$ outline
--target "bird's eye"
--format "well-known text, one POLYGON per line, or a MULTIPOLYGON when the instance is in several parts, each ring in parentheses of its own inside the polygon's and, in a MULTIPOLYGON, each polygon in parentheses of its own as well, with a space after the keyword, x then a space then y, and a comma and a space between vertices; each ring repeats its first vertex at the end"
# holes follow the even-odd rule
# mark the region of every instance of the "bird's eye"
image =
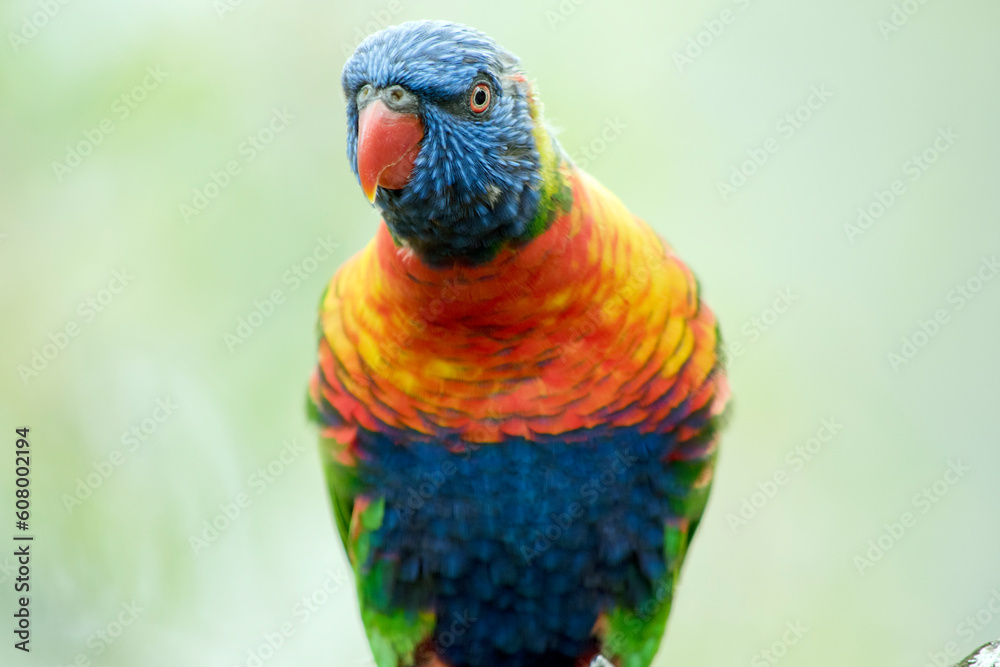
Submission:
POLYGON ((359 91, 356 98, 359 105, 363 103, 371 96, 373 92, 373 87, 369 84, 365 84, 359 91))
POLYGON ((479 83, 474 86, 470 98, 470 108, 473 113, 480 114, 484 112, 489 108, 491 99, 491 88, 485 83, 479 83))

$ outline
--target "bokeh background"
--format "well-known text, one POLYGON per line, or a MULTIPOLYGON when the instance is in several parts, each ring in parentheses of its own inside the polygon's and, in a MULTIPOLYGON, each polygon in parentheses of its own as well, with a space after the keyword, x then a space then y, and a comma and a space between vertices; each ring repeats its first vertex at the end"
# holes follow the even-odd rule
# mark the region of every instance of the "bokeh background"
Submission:
MULTIPOLYGON (((463 4, 414 0, 344 2, 235 0, 118 1, 8 0, 0 8, 0 313, 0 441, 12 453, 16 426, 31 427, 33 499, 32 652, 14 651, 9 633, 0 651, 2 665, 215 666, 370 665, 346 563, 332 524, 304 398, 314 356, 314 311, 326 281, 375 231, 377 222, 346 163, 340 69, 358 40, 382 26, 416 18, 446 18, 479 26, 523 59, 565 148, 667 238, 696 271, 727 337, 736 402, 707 515, 691 553, 658 665, 941 665, 1000 635, 1000 391, 997 179, 1000 175, 1000 5, 994 2, 700 0, 672 3, 583 0, 463 4)), ((13 533, 13 454, 0 467, 4 533, 13 533)), ((13 612, 12 557, 0 555, 0 614, 13 612)))

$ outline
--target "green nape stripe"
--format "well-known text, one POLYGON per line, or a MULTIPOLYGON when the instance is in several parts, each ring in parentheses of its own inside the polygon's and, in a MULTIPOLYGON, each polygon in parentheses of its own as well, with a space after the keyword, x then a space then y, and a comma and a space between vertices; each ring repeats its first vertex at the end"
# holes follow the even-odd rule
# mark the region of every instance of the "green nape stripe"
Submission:
POLYGON ((535 238, 546 231, 561 214, 570 210, 573 202, 572 190, 561 173, 563 158, 543 120, 538 104, 535 100, 529 99, 529 109, 534 124, 533 134, 540 159, 540 169, 541 181, 539 205, 536 214, 528 224, 519 241, 524 242, 535 238))

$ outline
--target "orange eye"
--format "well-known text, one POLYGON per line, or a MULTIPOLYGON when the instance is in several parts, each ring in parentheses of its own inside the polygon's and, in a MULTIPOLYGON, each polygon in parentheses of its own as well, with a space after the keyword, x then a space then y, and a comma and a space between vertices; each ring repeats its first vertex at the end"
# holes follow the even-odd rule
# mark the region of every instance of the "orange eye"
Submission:
POLYGON ((489 86, 484 83, 479 83, 473 87, 470 99, 470 110, 477 114, 480 114, 486 111, 489 107, 491 99, 491 91, 489 86))

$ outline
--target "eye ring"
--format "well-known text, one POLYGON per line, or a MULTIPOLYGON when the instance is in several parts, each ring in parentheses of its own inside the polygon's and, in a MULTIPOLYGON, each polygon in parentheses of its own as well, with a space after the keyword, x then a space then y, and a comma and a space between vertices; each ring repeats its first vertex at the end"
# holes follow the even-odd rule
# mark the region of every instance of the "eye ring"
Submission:
POLYGON ((489 85, 485 83, 478 83, 472 89, 469 100, 470 110, 476 114, 482 114, 490 107, 492 95, 489 85))

